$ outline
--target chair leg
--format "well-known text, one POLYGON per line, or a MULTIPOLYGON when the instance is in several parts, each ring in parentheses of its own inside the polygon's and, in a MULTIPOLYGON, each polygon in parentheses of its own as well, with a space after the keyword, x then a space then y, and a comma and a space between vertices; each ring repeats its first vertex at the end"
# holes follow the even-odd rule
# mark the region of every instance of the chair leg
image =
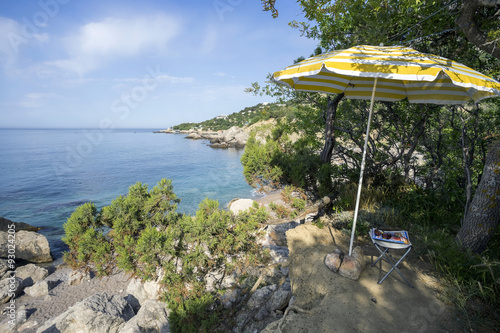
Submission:
POLYGON ((414 288, 411 284, 403 275, 399 270, 397 267, 411 250, 411 246, 410 246, 401 258, 396 262, 395 261, 395 260, 388 251, 388 248, 384 248, 383 252, 378 245, 374 244, 381 254, 377 260, 372 264, 372 268, 378 261, 384 257, 392 266, 392 267, 386 274, 378 283, 379 284, 380 284, 395 270, 402 278, 407 284, 409 287, 414 288))
POLYGON ((375 264, 379 261, 384 257, 388 250, 388 248, 384 248, 386 249, 383 251, 376 245, 378 244, 374 244, 381 254, 377 259, 372 265, 372 267, 376 265, 375 264))

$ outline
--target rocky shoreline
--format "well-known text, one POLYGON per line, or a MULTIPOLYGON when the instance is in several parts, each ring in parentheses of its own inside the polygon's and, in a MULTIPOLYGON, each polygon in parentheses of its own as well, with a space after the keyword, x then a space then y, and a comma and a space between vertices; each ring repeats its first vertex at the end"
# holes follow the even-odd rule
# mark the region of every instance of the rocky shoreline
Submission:
MULTIPOLYGON (((2 225, 11 226, 5 231, 0 231, 0 238, 9 235, 9 230, 15 234, 17 262, 9 261, 7 246, 0 246, 0 294, 1 324, 0 333, 9 332, 38 333, 56 330, 63 332, 79 332, 83 330, 89 332, 169 332, 167 305, 159 300, 162 292, 159 281, 143 282, 122 272, 118 272, 103 278, 98 278, 88 273, 73 270, 60 260, 51 264, 39 265, 52 260, 47 240, 31 226, 4 219, 2 225), (44 246, 33 246, 31 255, 25 255, 26 251, 18 252, 24 239, 35 238, 45 239, 44 246)), ((219 300, 224 307, 229 308, 237 306, 241 308, 237 316, 237 332, 249 332, 256 329, 260 330, 276 319, 277 314, 287 306, 292 296, 287 268, 280 266, 288 260, 288 250, 286 246, 286 231, 301 224, 299 220, 285 223, 265 226, 266 232, 261 241, 262 248, 270 250, 272 258, 270 266, 255 272, 260 278, 250 295, 245 295, 242 289, 232 288, 219 300)), ((235 214, 244 211, 253 205, 254 201, 250 199, 234 199, 228 208, 235 214)), ((208 285, 234 286, 235 276, 217 278, 208 285)), ((278 192, 261 199, 261 206, 279 200, 280 196, 278 192)))
MULTIPOLYGON (((392 276, 382 285, 377 283, 380 273, 388 266, 365 268, 365 264, 378 255, 371 244, 361 238, 357 239, 356 257, 350 266, 330 260, 332 254, 346 253, 349 236, 338 230, 353 217, 348 214, 339 220, 320 217, 331 201, 328 197, 309 204, 301 214, 292 219, 280 219, 272 213, 271 205, 286 205, 279 190, 257 200, 259 206, 267 208, 271 215, 268 221, 261 226, 263 234, 258 243, 271 255, 271 262, 265 267, 257 267, 251 274, 256 282, 251 286, 241 286, 236 283, 237 277, 212 275, 207 282, 207 288, 223 288, 227 290, 218 300, 221 306, 234 311, 231 333, 266 332, 311 332, 328 331, 334 326, 339 332, 346 331, 364 332, 384 330, 398 330, 404 321, 408 331, 425 327, 422 331, 457 332, 460 324, 446 306, 439 300, 440 286, 425 269, 417 268, 421 263, 417 257, 410 266, 404 262, 405 274, 417 288, 411 290, 392 276), (319 228, 310 222, 319 218, 324 227, 319 228), (387 308, 399 308, 388 317, 387 308)), ((0 291, 14 291, 11 298, 1 299, 0 333, 9 332, 35 333, 52 332, 170 332, 167 304, 159 300, 163 292, 159 281, 144 282, 118 271, 104 278, 97 278, 87 273, 73 270, 61 261, 45 267, 25 262, 12 273, 8 260, 0 258, 0 291)), ((255 204, 252 199, 235 199, 227 207, 236 215, 255 204)))
POLYGON ((215 131, 202 131, 194 130, 182 131, 178 131, 170 129, 156 131, 153 133, 177 134, 181 134, 186 135, 184 138, 194 140, 209 140, 209 146, 213 148, 241 148, 245 147, 247 141, 249 136, 249 130, 235 126, 227 130, 214 132, 215 131))

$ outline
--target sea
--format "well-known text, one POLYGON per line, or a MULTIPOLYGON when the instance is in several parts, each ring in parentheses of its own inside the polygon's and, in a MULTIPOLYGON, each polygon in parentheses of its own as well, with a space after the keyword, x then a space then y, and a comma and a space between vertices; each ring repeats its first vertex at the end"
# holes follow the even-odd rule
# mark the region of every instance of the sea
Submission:
POLYGON ((154 129, 115 129, 111 130, 89 129, 0 129, 0 216, 16 222, 24 222, 42 228, 39 232, 48 238, 53 257, 59 260, 67 247, 60 239, 64 234, 63 225, 77 207, 87 202, 92 202, 99 208, 111 204, 112 200, 121 195, 126 195, 130 186, 138 182, 148 185, 151 190, 161 178, 171 179, 177 196, 181 201, 176 211, 194 216, 200 203, 206 198, 217 200, 223 210, 233 198, 255 198, 260 196, 244 179, 242 165, 240 161, 244 149, 216 149, 209 147, 207 141, 186 139, 182 134, 153 133, 154 129))

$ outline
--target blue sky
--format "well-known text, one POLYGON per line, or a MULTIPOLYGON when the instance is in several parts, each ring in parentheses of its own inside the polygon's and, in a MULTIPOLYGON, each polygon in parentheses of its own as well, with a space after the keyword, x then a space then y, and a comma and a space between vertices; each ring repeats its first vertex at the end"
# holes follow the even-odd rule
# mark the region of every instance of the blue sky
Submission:
POLYGON ((264 82, 267 74, 291 65, 298 56, 310 56, 317 42, 300 36, 300 32, 287 26, 291 20, 303 21, 300 9, 294 0, 277 1, 280 16, 274 20, 269 12, 263 12, 260 0, 157 0, 134 1, 76 0, 2 0, 0 6, 0 128, 164 128, 184 122, 199 122, 221 114, 229 114, 259 103, 273 100, 269 97, 256 97, 243 91, 254 81, 264 82))

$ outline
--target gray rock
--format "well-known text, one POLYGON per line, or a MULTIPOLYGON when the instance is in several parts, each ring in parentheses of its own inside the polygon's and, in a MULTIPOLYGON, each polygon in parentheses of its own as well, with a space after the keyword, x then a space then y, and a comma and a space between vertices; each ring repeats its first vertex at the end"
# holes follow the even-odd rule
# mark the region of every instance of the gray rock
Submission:
POLYGON ((272 296, 268 303, 265 305, 269 307, 270 311, 282 310, 283 308, 287 306, 292 296, 291 285, 289 280, 288 278, 272 296))
POLYGON ((271 259, 271 263, 273 264, 282 263, 286 262, 289 258, 289 251, 288 247, 272 246, 270 247, 269 247, 271 259))
POLYGON ((136 316, 129 320, 119 331, 119 333, 139 333, 148 332, 169 333, 170 329, 168 319, 168 313, 166 309, 166 303, 150 300, 146 300, 141 307, 136 316))
POLYGON ((53 281, 43 280, 45 281, 40 281, 36 283, 32 286, 24 289, 24 292, 28 295, 32 297, 37 297, 44 296, 48 295, 49 291, 53 289, 58 283, 60 281, 53 281))
POLYGON ((7 318, 0 325, 0 333, 4 333, 21 332, 22 330, 22 326, 27 320, 29 316, 29 312, 24 305, 16 308, 14 304, 12 309, 6 308, 6 311, 3 317, 7 318))
POLYGON ((257 313, 255 316, 255 320, 261 321, 268 317, 272 311, 280 310, 287 306, 289 302, 292 295, 290 282, 287 279, 280 287, 276 292, 274 292, 265 304, 257 313))
POLYGON ((71 307, 65 312, 56 317, 51 319, 37 329, 36 333, 61 332, 70 333, 85 332, 90 333, 111 332, 118 332, 123 325, 134 316, 134 311, 126 301, 121 297, 117 295, 109 296, 106 293, 93 295, 78 303, 71 307))
POLYGON ((364 256, 360 247, 355 247, 352 252, 351 256, 347 255, 345 256, 339 270, 339 274, 344 277, 354 280, 358 280, 361 273, 364 268, 365 264, 365 260, 364 256))
MULTIPOLYGON (((15 254, 16 260, 20 259, 35 263, 50 262, 52 261, 49 244, 45 236, 34 232, 21 230, 16 233, 15 243, 16 249, 15 254)), ((0 257, 7 257, 8 253, 8 232, 0 232, 0 257)))
POLYGON ((10 270, 13 270, 10 267, 9 262, 8 264, 8 259, 0 259, 0 281, 4 275, 10 270))
POLYGON ((142 280, 137 278, 132 279, 127 287, 127 291, 128 295, 127 300, 136 312, 146 300, 152 300, 157 301, 161 294, 161 287, 159 283, 155 281, 150 281, 142 282, 142 280))
POLYGON ((29 224, 22 222, 14 222, 10 220, 3 217, 0 217, 0 231, 6 232, 12 229, 14 229, 16 233, 17 232, 22 230, 35 232, 40 230, 41 228, 33 226, 29 224))
POLYGON ((225 148, 232 147, 241 148, 245 146, 249 136, 247 132, 236 126, 234 126, 229 129, 215 135, 208 137, 211 143, 211 147, 218 148, 225 148))
POLYGON ((189 139, 196 140, 202 139, 202 136, 199 134, 195 132, 188 134, 185 138, 189 139))
POLYGON ((247 307, 250 309, 255 309, 260 308, 265 305, 265 304, 273 293, 277 290, 277 286, 278 285, 274 284, 259 289, 254 292, 250 298, 247 303, 247 307))
POLYGON ((73 271, 69 276, 67 283, 69 285, 78 285, 82 283, 84 281, 88 281, 92 278, 91 277, 89 273, 84 273, 80 271, 73 271))
POLYGON ((300 224, 294 221, 290 222, 276 225, 269 225, 267 228, 267 232, 263 246, 273 246, 271 245, 277 246, 286 247, 287 245, 286 233, 287 231, 296 227, 300 225, 300 224))
POLYGON ((231 308, 234 304, 236 304, 241 301, 241 297, 242 293, 240 289, 230 289, 225 291, 223 295, 220 296, 220 300, 223 306, 227 309, 231 308))
POLYGON ((7 273, 4 277, 4 279, 0 281, 0 305, 9 302, 13 298, 20 294, 23 289, 22 279, 15 276, 14 274, 10 275, 7 273))
POLYGON ((229 208, 230 211, 237 215, 239 213, 247 210, 253 206, 254 200, 250 199, 238 199, 231 203, 230 207, 229 208))
POLYGON ((206 283, 206 289, 208 292, 212 292, 218 289, 226 289, 231 288, 237 284, 237 280, 238 278, 237 274, 233 272, 232 274, 227 274, 223 271, 210 271, 205 275, 204 279, 206 283))
POLYGON ((16 276, 23 279, 23 285, 26 287, 32 286, 34 284, 45 279, 48 275, 48 270, 44 268, 37 266, 34 264, 29 264, 27 265, 18 267, 16 270, 16 276))

